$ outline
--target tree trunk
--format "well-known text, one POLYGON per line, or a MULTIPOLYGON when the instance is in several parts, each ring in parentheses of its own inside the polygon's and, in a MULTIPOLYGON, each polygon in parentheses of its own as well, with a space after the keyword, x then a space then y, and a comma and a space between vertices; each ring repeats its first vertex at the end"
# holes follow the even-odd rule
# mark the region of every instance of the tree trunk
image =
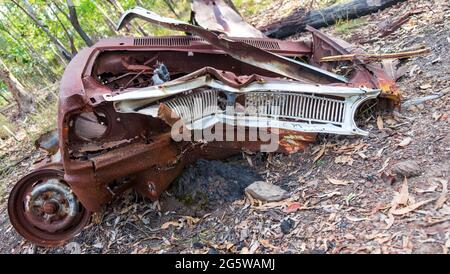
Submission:
MULTIPOLYGON (((114 8, 118 13, 120 19, 120 17, 125 11, 120 3, 116 0, 107 0, 114 8)), ((136 26, 131 23, 130 22, 130 26, 134 27, 134 28, 144 36, 146 36, 148 35, 137 23, 136 26)))
POLYGON ((386 8, 406 0, 354 0, 347 3, 341 4, 337 4, 321 9, 307 12, 301 8, 296 10, 286 17, 277 22, 275 22, 261 28, 259 29, 267 36, 275 38, 283 38, 304 31, 307 25, 317 28, 325 27, 333 24, 339 20, 345 20, 357 18, 386 8))
POLYGON ((96 1, 92 1, 92 2, 100 12, 103 16, 105 21, 112 32, 117 35, 118 33, 116 29, 115 23, 113 21, 100 5, 96 1))
MULTIPOLYGON (((74 38, 71 32, 66 28, 64 24, 60 19, 58 15, 54 9, 52 8, 51 4, 47 4, 49 8, 55 17, 62 28, 66 36, 69 41, 70 46, 73 57, 74 56, 76 55, 78 51, 77 50, 74 42, 74 38)), ((48 20, 48 17, 47 18, 48 20)))
POLYGON ((34 104, 32 96, 27 92, 23 86, 12 74, 6 66, 2 60, 0 60, 0 80, 4 81, 12 95, 18 106, 20 114, 25 114, 30 113, 34 111, 34 104))
POLYGON ((89 47, 93 45, 93 43, 91 39, 85 32, 82 28, 78 20, 78 18, 75 7, 72 1, 71 0, 67 0, 67 3, 69 10, 70 21, 75 30, 76 30, 81 37, 83 39, 87 46, 89 46, 89 47))
POLYGON ((27 8, 21 7, 23 6, 19 4, 17 0, 11 0, 14 4, 22 10, 27 16, 31 18, 34 23, 42 30, 43 30, 50 39, 57 47, 59 49, 66 60, 69 61, 71 60, 72 56, 68 49, 66 49, 62 43, 52 34, 44 23, 37 18, 35 14, 32 6, 29 2, 25 0, 25 5, 26 3, 27 8))
POLYGON ((175 17, 179 19, 180 17, 175 10, 174 5, 170 0, 164 0, 165 3, 171 11, 175 16, 175 17))

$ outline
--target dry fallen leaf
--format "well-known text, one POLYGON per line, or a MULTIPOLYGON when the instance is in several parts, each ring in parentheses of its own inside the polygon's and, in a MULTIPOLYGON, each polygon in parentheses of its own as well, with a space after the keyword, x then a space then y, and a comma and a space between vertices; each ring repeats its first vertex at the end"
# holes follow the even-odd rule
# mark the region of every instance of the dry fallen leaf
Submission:
POLYGON ((407 137, 403 139, 398 145, 400 147, 405 147, 411 143, 412 139, 411 137, 407 137))
POLYGON ((374 234, 367 235, 366 234, 365 239, 371 241, 369 240, 373 240, 377 238, 383 238, 388 236, 391 234, 385 233, 372 233, 374 234))
POLYGON ((362 159, 366 159, 369 157, 366 155, 361 151, 357 153, 362 159))
POLYGON ((324 155, 326 147, 326 145, 325 143, 319 151, 318 154, 314 157, 313 162, 314 163, 318 160, 324 155))
POLYGON ((270 209, 287 205, 292 201, 292 199, 288 199, 286 200, 285 200, 277 202, 271 202, 267 203, 254 207, 254 209, 259 210, 266 210, 270 209))
POLYGON ((252 244, 251 244, 249 252, 249 254, 254 254, 257 250, 259 248, 260 244, 258 240, 257 240, 252 244))
POLYGON ((383 164, 383 165, 379 171, 378 169, 378 173, 379 173, 383 172, 386 167, 388 166, 389 162, 391 159, 391 157, 388 157, 383 164))
POLYGON ((353 166, 352 165, 354 161, 352 157, 350 156, 345 155, 341 155, 341 156, 336 157, 334 161, 335 163, 344 164, 348 164, 349 166, 353 166))
POLYGON ((369 220, 368 218, 360 218, 348 215, 344 216, 350 221, 354 222, 358 222, 362 221, 369 220))
POLYGON ((289 204, 287 208, 283 209, 283 212, 286 213, 291 213, 296 211, 300 209, 301 208, 301 204, 297 202, 292 202, 294 203, 289 204))
POLYGON ((429 199, 419 202, 416 203, 403 208, 399 209, 392 210, 391 213, 394 215, 403 215, 413 211, 422 206, 435 200, 434 198, 430 199, 429 199))
POLYGON ((378 116, 377 119, 376 123, 377 123, 378 128, 380 131, 384 129, 384 124, 381 116, 378 116))
POLYGON ((435 111, 432 115, 432 117, 434 120, 435 121, 439 120, 443 114, 436 112, 435 111))
POLYGON ((407 204, 410 199, 408 187, 408 183, 406 178, 405 176, 404 181, 402 187, 399 193, 394 198, 392 207, 394 208, 399 205, 407 205, 407 204))
POLYGON ((348 240, 356 240, 357 238, 352 234, 348 233, 344 235, 344 238, 348 240))
POLYGON ((442 185, 443 189, 440 196, 436 202, 435 205, 434 209, 436 210, 442 208, 442 207, 446 201, 448 197, 447 198, 448 188, 448 184, 447 180, 440 180, 440 181, 442 185))
POLYGON ((435 192, 437 188, 437 185, 434 185, 426 189, 417 188, 417 187, 414 189, 416 193, 420 194, 429 193, 435 192))
POLYGON ((337 185, 346 185, 350 183, 349 181, 335 179, 328 177, 326 177, 328 181, 332 184, 337 185))
POLYGON ((260 244, 266 248, 268 248, 276 250, 277 248, 277 247, 271 244, 270 244, 269 240, 265 239, 261 239, 260 241, 259 239, 260 244))
POLYGON ((103 217, 103 212, 95 212, 92 217, 92 223, 97 225, 102 223, 103 217))
POLYGON ((382 147, 384 148, 379 149, 376 154, 375 159, 377 159, 381 158, 382 155, 384 150, 386 147, 382 147))
POLYGON ((249 249, 247 247, 243 247, 240 252, 240 254, 249 254, 249 249))
POLYGON ((424 89, 430 89, 432 87, 431 84, 427 83, 427 84, 422 85, 421 84, 420 89, 426 90, 424 89))
POLYGON ((186 220, 187 224, 190 226, 195 224, 199 222, 200 220, 200 218, 196 218, 191 216, 183 216, 186 220))
POLYGON ((170 227, 171 225, 179 227, 180 225, 181 224, 176 221, 171 221, 164 223, 161 227, 161 229, 166 229, 170 227))
POLYGON ((385 236, 387 237, 377 238, 374 240, 377 241, 379 245, 386 243, 392 239, 394 237, 392 236, 385 236))
POLYGON ((389 229, 393 224, 395 220, 395 218, 393 214, 391 212, 390 214, 389 212, 388 217, 385 221, 387 225, 386 225, 385 229, 389 229))
POLYGON ((402 205, 406 206, 411 199, 409 193, 408 187, 408 183, 406 177, 405 177, 401 188, 399 192, 395 194, 391 203, 391 209, 390 209, 388 214, 388 218, 385 220, 387 225, 384 229, 389 229, 393 224, 395 220, 394 214, 393 211, 397 210, 398 205, 402 205))

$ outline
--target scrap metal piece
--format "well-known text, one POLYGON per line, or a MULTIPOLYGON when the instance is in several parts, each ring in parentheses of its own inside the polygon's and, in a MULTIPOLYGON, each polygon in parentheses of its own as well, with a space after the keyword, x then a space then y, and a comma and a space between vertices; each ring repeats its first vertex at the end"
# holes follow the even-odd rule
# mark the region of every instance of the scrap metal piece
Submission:
POLYGON ((224 33, 231 37, 245 37, 266 38, 266 36, 260 31, 243 20, 243 18, 231 7, 224 2, 224 0, 194 0, 192 4, 192 10, 194 13, 195 22, 200 26, 206 29, 224 33))
POLYGON ((218 48, 224 51, 232 57, 240 61, 296 80, 309 83, 319 83, 326 84, 339 82, 344 84, 348 80, 344 77, 328 71, 317 68, 311 65, 272 53, 246 43, 245 42, 235 41, 230 38, 218 35, 201 27, 192 25, 175 19, 163 17, 157 14, 140 7, 137 7, 125 12, 120 19, 117 29, 121 29, 123 27, 134 18, 138 17, 154 24, 167 28, 175 30, 193 33, 199 36, 218 48))

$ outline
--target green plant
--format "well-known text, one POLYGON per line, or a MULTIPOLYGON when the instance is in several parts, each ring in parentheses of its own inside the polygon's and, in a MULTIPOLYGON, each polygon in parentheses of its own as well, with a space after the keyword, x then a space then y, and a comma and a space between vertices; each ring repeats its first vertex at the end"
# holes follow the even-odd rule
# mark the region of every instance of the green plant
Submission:
POLYGON ((341 19, 336 22, 335 27, 336 31, 342 34, 345 34, 352 30, 365 24, 366 23, 366 19, 360 18, 356 18, 358 19, 341 19))

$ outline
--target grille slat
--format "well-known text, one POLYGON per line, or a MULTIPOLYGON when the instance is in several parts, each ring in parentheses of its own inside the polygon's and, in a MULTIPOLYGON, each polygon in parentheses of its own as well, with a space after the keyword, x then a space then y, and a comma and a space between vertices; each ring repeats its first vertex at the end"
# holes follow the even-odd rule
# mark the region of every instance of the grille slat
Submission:
POLYGON ((139 38, 134 38, 134 45, 137 46, 190 46, 192 40, 198 40, 197 38, 193 37, 141 37, 139 38))
POLYGON ((276 92, 254 92, 246 95, 246 108, 252 107, 256 107, 257 111, 256 115, 263 116, 279 116, 279 118, 283 118, 303 120, 310 122, 341 124, 344 122, 344 112, 345 102, 340 100, 323 97, 318 97, 313 95, 276 92), (263 108, 257 106, 263 104, 263 108))
MULTIPOLYGON (((205 40, 201 38, 197 37, 191 37, 188 36, 184 37, 140 37, 134 38, 134 45, 137 46, 191 46, 193 42, 205 42, 205 40)), ((260 40, 256 39, 232 38, 237 41, 246 43, 255 47, 268 50, 280 50, 281 48, 277 41, 260 40)))
POLYGON ((218 90, 208 90, 203 92, 193 93, 184 96, 180 96, 176 98, 165 101, 165 104, 170 108, 186 123, 190 123, 194 121, 209 115, 218 113, 218 90))

